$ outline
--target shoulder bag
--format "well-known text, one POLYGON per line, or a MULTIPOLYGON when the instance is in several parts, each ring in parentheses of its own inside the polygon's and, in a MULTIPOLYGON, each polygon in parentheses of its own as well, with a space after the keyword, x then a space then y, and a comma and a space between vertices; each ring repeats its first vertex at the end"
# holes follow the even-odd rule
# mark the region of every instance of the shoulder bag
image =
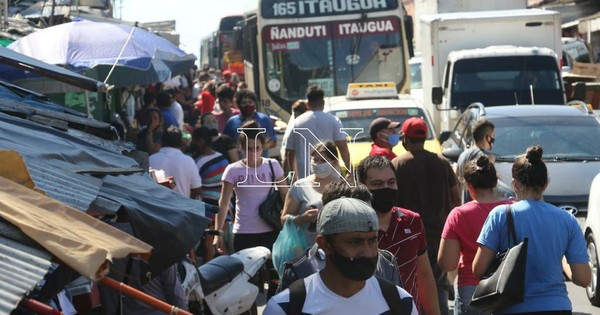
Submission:
MULTIPOLYGON (((524 237, 523 241, 510 248, 505 252, 497 254, 496 258, 488 269, 486 274, 476 287, 470 305, 485 311, 489 311, 493 312, 523 302, 525 293, 526 258, 527 258, 528 239, 524 237)), ((510 204, 506 209, 507 223, 509 239, 509 246, 517 241, 513 218, 510 204)))
POLYGON ((283 201, 280 195, 280 193, 275 184, 275 176, 273 168, 271 159, 269 159, 269 164, 271 175, 271 179, 272 185, 266 200, 261 203, 259 207, 259 214, 262 219, 270 226, 276 231, 280 231, 283 228, 280 217, 281 215, 281 210, 283 207, 283 201))

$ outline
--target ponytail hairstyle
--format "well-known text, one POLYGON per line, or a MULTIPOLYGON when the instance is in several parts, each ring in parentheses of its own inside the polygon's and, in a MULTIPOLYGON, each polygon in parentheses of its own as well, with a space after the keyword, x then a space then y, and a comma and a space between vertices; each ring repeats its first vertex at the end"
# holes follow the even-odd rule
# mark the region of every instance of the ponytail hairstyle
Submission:
POLYGON ((496 170, 493 163, 490 163, 489 158, 485 155, 483 155, 474 160, 471 161, 466 164, 463 170, 463 177, 466 182, 471 185, 476 189, 487 189, 496 187, 498 179, 496 170))
POLYGON ((538 191, 542 191, 548 182, 547 168, 545 164, 542 160, 543 152, 543 148, 538 145, 528 148, 525 154, 518 156, 512 167, 512 177, 525 187, 537 190, 538 191))

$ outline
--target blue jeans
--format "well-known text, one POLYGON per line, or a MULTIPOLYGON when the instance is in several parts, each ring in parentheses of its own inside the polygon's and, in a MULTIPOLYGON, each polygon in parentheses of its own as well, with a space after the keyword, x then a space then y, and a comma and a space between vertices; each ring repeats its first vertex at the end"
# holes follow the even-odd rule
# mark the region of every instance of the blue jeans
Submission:
POLYGON ((469 305, 476 287, 476 286, 473 285, 469 286, 465 286, 459 287, 455 299, 454 315, 486 315, 492 313, 481 311, 478 309, 469 305))

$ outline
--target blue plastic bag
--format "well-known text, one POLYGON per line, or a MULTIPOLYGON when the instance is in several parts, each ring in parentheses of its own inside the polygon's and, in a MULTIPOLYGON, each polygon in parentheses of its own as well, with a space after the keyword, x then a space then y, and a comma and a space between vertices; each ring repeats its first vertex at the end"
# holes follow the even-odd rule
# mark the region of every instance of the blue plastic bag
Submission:
POLYGON ((273 246, 272 255, 272 260, 275 268, 281 279, 284 267, 284 263, 304 254, 307 247, 304 228, 296 226, 294 222, 294 217, 288 217, 273 246))

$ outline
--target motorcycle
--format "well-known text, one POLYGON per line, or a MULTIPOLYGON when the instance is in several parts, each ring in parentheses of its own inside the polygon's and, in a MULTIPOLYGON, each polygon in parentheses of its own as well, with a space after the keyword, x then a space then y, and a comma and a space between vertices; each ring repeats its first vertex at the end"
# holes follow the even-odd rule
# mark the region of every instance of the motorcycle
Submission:
POLYGON ((183 283, 184 291, 190 302, 190 311, 196 314, 253 314, 255 310, 255 304, 260 288, 250 280, 257 277, 263 266, 270 257, 271 253, 269 249, 260 246, 241 250, 229 256, 218 256, 197 268, 190 259, 183 260, 183 283))

